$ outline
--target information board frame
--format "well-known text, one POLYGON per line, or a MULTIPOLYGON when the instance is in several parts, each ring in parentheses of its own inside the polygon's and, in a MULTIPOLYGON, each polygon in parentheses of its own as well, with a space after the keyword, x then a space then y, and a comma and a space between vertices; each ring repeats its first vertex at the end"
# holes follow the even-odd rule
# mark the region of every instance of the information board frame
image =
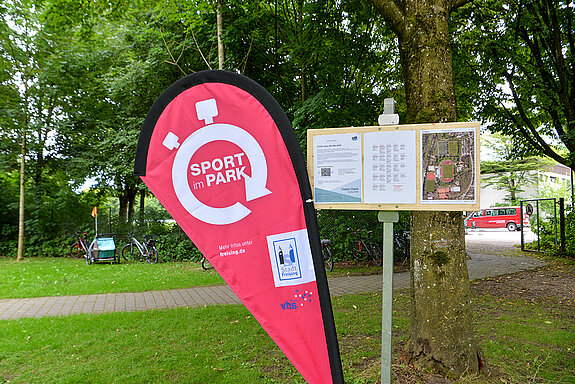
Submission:
MULTIPOLYGON (((314 202, 316 209, 368 210, 391 211, 405 210, 410 211, 471 211, 480 209, 480 168, 479 159, 480 137, 480 122, 455 122, 453 123, 436 123, 314 129, 307 131, 307 156, 309 177, 314 195, 314 202), (332 135, 336 139, 341 135, 358 135, 358 139, 361 143, 361 175, 356 175, 361 177, 361 202, 316 201, 316 191, 321 184, 318 165, 328 163, 323 159, 337 157, 337 153, 329 154, 329 148, 318 147, 317 142, 325 143, 328 135, 332 135), (413 203, 397 202, 366 203, 366 163, 373 164, 367 157, 374 152, 377 145, 366 140, 366 134, 381 132, 390 135, 397 131, 399 136, 411 131, 415 132, 415 143, 411 141, 403 146, 396 147, 393 154, 399 156, 393 164, 386 164, 386 168, 406 165, 410 168, 407 174, 416 176, 414 191, 413 179, 405 183, 407 190, 402 191, 401 183, 395 183, 396 192, 415 194, 415 199, 403 196, 400 201, 414 201, 413 203), (456 183, 461 182, 457 177, 460 170, 462 175, 471 171, 469 185, 459 186, 459 190, 465 189, 465 196, 458 196, 450 190, 457 190, 457 186, 447 191, 448 187, 438 188, 431 193, 427 193, 427 200, 423 198, 426 177, 431 180, 438 174, 447 185, 451 179, 456 183), (437 134, 443 143, 428 144, 433 141, 426 140, 425 144, 431 148, 422 148, 422 134, 437 134), (443 160, 436 169, 431 164, 440 160, 442 155, 454 157, 460 156, 460 164, 451 160, 443 160), (427 164, 429 169, 422 170, 423 164, 427 164), (320 159, 317 153, 324 150, 320 159)), ((382 181, 380 187, 385 188, 386 183, 382 181)), ((371 179, 369 184, 373 189, 374 185, 371 179)), ((384 178, 383 173, 376 177, 384 178)), ((372 178, 376 176, 368 172, 372 178)), ((390 197, 395 192, 389 192, 390 197)), ((339 172, 346 173, 345 169, 339 172)), ((369 200, 374 201, 372 196, 369 200)))

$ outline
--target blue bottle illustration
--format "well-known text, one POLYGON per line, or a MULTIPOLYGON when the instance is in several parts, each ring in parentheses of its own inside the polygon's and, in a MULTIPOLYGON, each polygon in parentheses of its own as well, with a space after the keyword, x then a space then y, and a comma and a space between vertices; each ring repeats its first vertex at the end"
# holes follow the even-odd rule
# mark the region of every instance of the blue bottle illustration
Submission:
POLYGON ((291 263, 295 263, 295 256, 293 247, 292 247, 290 243, 289 252, 289 257, 291 261, 291 263))
MULTIPOLYGON (((293 266, 292 265, 295 259, 293 257, 293 250, 291 246, 291 244, 288 251, 283 257, 285 265, 287 267, 293 266)), ((285 246, 287 244, 284 244, 284 248, 285 246)))

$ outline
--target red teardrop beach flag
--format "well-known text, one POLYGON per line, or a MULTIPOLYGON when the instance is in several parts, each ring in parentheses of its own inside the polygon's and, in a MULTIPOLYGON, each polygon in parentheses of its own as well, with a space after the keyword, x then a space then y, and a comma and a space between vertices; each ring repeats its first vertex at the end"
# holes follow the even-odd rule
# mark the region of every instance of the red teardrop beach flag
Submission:
POLYGON ((303 155, 290 123, 277 101, 257 83, 241 75, 224 71, 203 71, 186 77, 171 85, 156 101, 149 112, 140 134, 135 164, 135 171, 191 239, 298 370, 309 384, 343 383, 341 365, 328 288, 321 253, 321 248, 314 207, 303 155))

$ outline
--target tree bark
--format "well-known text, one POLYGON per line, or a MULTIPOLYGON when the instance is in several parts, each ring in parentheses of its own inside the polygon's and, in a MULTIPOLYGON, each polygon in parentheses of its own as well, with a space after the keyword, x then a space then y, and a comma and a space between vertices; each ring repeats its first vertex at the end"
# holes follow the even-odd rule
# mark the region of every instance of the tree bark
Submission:
POLYGON ((135 201, 136 193, 132 194, 134 195, 130 194, 128 201, 128 218, 127 220, 130 224, 134 222, 135 208, 135 201))
POLYGON ((122 193, 119 197, 119 215, 120 223, 125 224, 129 224, 133 222, 134 214, 134 206, 135 198, 137 194, 137 188, 130 186, 126 186, 122 193))
POLYGON ((218 69, 222 70, 224 62, 224 46, 222 41, 222 37, 224 28, 223 27, 223 23, 222 6, 223 0, 218 0, 216 9, 217 23, 217 34, 218 56, 218 69))
MULTIPOLYGON (((439 212, 413 211, 411 215, 411 286, 412 290, 410 336, 407 348, 411 363, 420 368, 455 377, 479 371, 481 366, 480 351, 473 331, 472 306, 466 260, 463 218, 461 212, 439 212)), ((442 0, 428 1, 407 0, 395 3, 391 0, 371 0, 378 10, 398 36, 400 54, 407 104, 407 123, 427 123, 457 121, 457 110, 453 84, 452 59, 448 25, 449 15, 454 8, 463 4, 465 0, 455 1, 442 0)))
POLYGON ((432 370, 445 375, 458 377, 464 374, 478 373, 481 365, 480 352, 473 330, 472 304, 466 260, 464 230, 461 212, 437 212, 415 211, 412 213, 411 278, 411 290, 412 288, 410 335, 407 347, 411 362, 419 368, 432 370))
POLYGON ((139 214, 139 220, 141 224, 144 224, 145 218, 145 205, 146 189, 140 189, 140 195, 139 214))

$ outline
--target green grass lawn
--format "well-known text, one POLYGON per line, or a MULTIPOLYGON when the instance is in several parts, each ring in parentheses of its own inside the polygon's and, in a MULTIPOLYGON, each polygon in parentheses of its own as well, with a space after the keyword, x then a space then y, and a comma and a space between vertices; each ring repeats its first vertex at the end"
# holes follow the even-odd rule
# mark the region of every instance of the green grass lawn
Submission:
MULTIPOLYGON (((243 306, 220 306, 207 308, 160 310, 154 311, 0 321, 0 383, 235 383, 304 383, 302 378, 249 313, 243 306)), ((486 358, 486 366, 493 376, 473 376, 454 382, 464 384, 480 384, 575 383, 575 320, 569 307, 563 308, 545 302, 528 305, 522 300, 499 301, 488 295, 476 299, 476 330, 486 358)), ((349 295, 332 298, 346 383, 376 383, 379 377, 381 343, 381 295, 375 294, 349 295)), ((409 325, 409 295, 405 290, 394 294, 394 350, 393 373, 396 383, 427 383, 420 373, 415 373, 399 359, 409 325)))
POLYGON ((553 303, 539 302, 526 302, 522 300, 502 300, 491 297, 487 297, 481 300, 481 309, 485 315, 476 320, 478 329, 483 338, 482 347, 491 364, 501 367, 503 371, 511 377, 518 378, 511 383, 575 383, 575 319, 573 315, 574 308, 570 306, 557 306, 553 303))
MULTIPOLYGON (((123 263, 117 264, 99 263, 88 266, 83 259, 61 258, 27 258, 20 263, 11 258, 0 258, 0 298, 21 298, 51 296, 130 292, 140 292, 154 290, 174 289, 201 286, 224 284, 223 280, 213 269, 207 271, 202 269, 199 263, 191 262, 171 262, 154 264, 142 263, 123 263)), ((360 266, 352 266, 346 265, 339 268, 337 264, 334 271, 328 273, 328 277, 381 273, 381 268, 368 263, 360 266)))
POLYGON ((220 276, 213 270, 206 271, 202 269, 199 263, 178 263, 174 262, 153 264, 143 263, 123 263, 119 264, 99 263, 88 266, 83 259, 61 258, 28 258, 18 263, 14 259, 0 258, 0 298, 20 298, 50 296, 129 292, 140 292, 152 290, 171 289, 220 284, 224 283, 220 276))
MULTIPOLYGON (((0 320, 0 383, 287 383, 305 383, 301 377, 265 332, 243 306, 219 306, 193 309, 186 308, 123 313, 88 314, 37 319, 0 320)), ((489 293, 481 293, 474 300, 476 332, 485 356, 485 374, 461 379, 455 384, 505 384, 550 383, 575 384, 575 322, 573 303, 560 303, 548 299, 501 298, 489 293)), ((0 297, 24 297, 86 293, 136 291, 223 283, 214 271, 202 271, 197 263, 131 264, 87 266, 82 260, 60 259, 31 259, 20 263, 0 258, 0 297)), ((360 295, 348 295, 332 298, 346 384, 376 383, 380 375, 381 331, 381 293, 360 295)), ((395 384, 428 384, 430 375, 415 371, 400 359, 409 329, 409 295, 407 291, 395 291, 394 295, 393 376, 395 384)), ((365 268, 339 268, 339 275, 370 273, 365 268)))

